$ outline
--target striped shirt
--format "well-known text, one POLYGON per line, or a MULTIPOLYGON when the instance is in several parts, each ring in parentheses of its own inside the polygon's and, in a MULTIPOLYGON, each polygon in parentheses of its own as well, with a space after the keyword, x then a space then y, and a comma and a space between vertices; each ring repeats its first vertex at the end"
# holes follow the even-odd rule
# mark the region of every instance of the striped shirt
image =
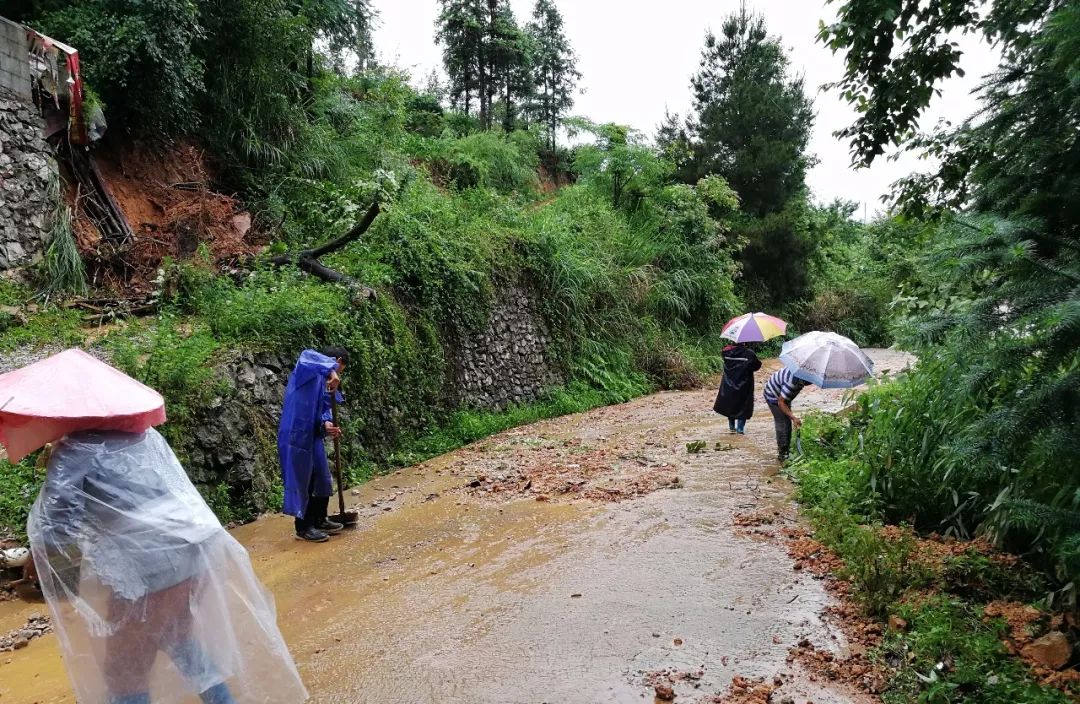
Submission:
POLYGON ((777 405, 780 398, 790 404, 807 384, 807 382, 794 377, 791 371, 786 368, 783 368, 771 375, 764 388, 764 397, 767 404, 777 405))

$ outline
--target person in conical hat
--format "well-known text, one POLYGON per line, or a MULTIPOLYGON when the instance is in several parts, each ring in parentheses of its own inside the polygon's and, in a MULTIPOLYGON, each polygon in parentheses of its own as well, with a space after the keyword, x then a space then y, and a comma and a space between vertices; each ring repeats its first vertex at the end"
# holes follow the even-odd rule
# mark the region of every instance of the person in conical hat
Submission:
POLYGON ((154 391, 75 349, 0 377, 0 439, 15 460, 52 441, 44 483, 31 511, 27 529, 36 571, 53 619, 77 701, 110 704, 181 704, 196 694, 204 704, 293 703, 306 701, 306 692, 279 631, 272 598, 255 577, 246 551, 221 525, 193 485, 165 440, 152 426, 165 421, 163 401, 154 391))

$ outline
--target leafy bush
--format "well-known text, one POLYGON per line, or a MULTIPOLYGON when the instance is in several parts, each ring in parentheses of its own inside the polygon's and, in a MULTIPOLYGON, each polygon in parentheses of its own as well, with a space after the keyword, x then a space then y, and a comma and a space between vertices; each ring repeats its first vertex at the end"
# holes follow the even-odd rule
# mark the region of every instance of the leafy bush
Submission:
POLYGON ((311 346, 343 329, 342 317, 348 305, 348 298, 343 291, 294 272, 279 272, 257 271, 238 286, 227 279, 214 279, 194 292, 194 308, 217 340, 243 343, 264 349, 311 346))
POLYGON ((134 5, 120 0, 88 0, 56 8, 30 21, 45 33, 79 49, 83 76, 111 108, 110 122, 145 132, 182 132, 198 125, 199 119, 196 104, 203 87, 204 60, 194 51, 202 34, 197 5, 191 1, 147 0, 134 5))
POLYGON ((972 548, 964 553, 946 558, 938 579, 943 591, 976 602, 987 602, 995 600, 1032 601, 1045 597, 1050 589, 1047 579, 1025 563, 1004 559, 999 556, 988 556, 972 548))
POLYGON ((811 299, 796 305, 795 313, 800 329, 830 331, 844 335, 863 347, 888 346, 890 339, 888 328, 888 302, 866 290, 845 288, 820 291, 811 299))
POLYGON ((811 514, 818 538, 838 553, 845 563, 840 575, 851 581, 855 589, 853 596, 860 601, 868 614, 880 619, 887 615, 889 607, 910 589, 929 580, 927 573, 914 559, 914 540, 906 533, 899 539, 883 536, 880 524, 863 524, 843 503, 828 499, 815 507, 811 514))
POLYGON ((1009 654, 1004 643, 1006 628, 1001 620, 984 620, 981 608, 946 596, 936 596, 922 601, 900 604, 896 612, 908 625, 907 632, 890 632, 882 649, 882 658, 899 670, 881 699, 888 704, 899 704, 916 700, 937 703, 985 702, 989 704, 1062 704, 1073 700, 1063 692, 1036 684, 1023 663, 1009 654))
POLYGON ((459 189, 466 189, 479 187, 490 188, 503 193, 523 192, 537 185, 537 171, 538 161, 535 138, 529 132, 514 132, 507 134, 480 132, 460 137, 445 137, 419 145, 418 154, 431 163, 433 172, 445 182, 459 189))
POLYGON ((184 433, 200 408, 209 402, 224 382, 216 378, 211 363, 220 343, 204 331, 184 332, 179 322, 170 316, 165 316, 152 327, 137 335, 119 335, 110 337, 107 343, 112 354, 112 362, 126 373, 160 392, 166 399, 170 422, 161 428, 169 442, 182 446, 184 433))
POLYGON ((12 538, 21 541, 25 539, 26 524, 31 506, 36 498, 44 477, 44 469, 36 467, 36 455, 32 455, 17 464, 11 464, 6 459, 0 460, 0 524, 3 528, 3 537, 12 538))

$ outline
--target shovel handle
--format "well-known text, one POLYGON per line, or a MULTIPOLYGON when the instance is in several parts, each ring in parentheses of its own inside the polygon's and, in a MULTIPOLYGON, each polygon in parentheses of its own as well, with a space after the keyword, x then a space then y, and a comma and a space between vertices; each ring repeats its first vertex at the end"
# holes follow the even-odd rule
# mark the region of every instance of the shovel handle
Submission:
MULTIPOLYGON (((343 484, 342 480, 340 436, 336 435, 333 439, 334 447, 334 451, 335 471, 338 491, 339 505, 339 510, 341 514, 345 514, 345 504, 343 494, 343 484)), ((331 404, 332 422, 336 428, 338 424, 337 393, 336 390, 331 393, 331 404)))

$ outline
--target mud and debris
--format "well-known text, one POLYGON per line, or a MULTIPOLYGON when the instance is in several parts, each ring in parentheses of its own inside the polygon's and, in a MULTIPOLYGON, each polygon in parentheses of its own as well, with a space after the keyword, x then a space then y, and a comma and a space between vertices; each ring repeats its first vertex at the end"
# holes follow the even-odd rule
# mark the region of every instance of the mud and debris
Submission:
POLYGON ((491 438, 473 451, 482 454, 470 455, 451 465, 451 471, 458 475, 479 469, 464 485, 463 490, 471 496, 500 500, 531 498, 542 501, 562 499, 584 499, 597 502, 617 502, 636 498, 661 489, 675 489, 681 486, 677 471, 669 453, 633 453, 589 445, 576 438, 561 441, 517 442, 513 430, 508 435, 491 438))
MULTIPOLYGON (((844 566, 843 560, 831 549, 812 537, 812 533, 806 526, 794 526, 782 529, 779 534, 784 540, 784 546, 788 554, 794 561, 794 568, 798 571, 804 571, 820 579, 831 578, 844 566)), ((834 590, 841 590, 845 595, 847 591, 839 580, 829 579, 830 585, 834 590)))
POLYGON ((1000 620, 1005 624, 1006 636, 1003 642, 1009 652, 1019 657, 1030 667, 1033 675, 1043 684, 1071 693, 1080 685, 1080 674, 1075 667, 1067 668, 1073 661, 1074 643, 1078 630, 1075 617, 1068 613, 1047 613, 1031 605, 1019 602, 998 600, 985 605, 983 616, 985 620, 1000 620))
POLYGON ((889 677, 888 671, 879 663, 873 661, 864 653, 855 652, 844 656, 840 656, 828 649, 818 647, 805 639, 789 650, 789 662, 800 665, 809 672, 812 682, 820 678, 827 682, 841 682, 852 686, 865 693, 877 695, 885 690, 889 677))
POLYGON ((773 694, 778 688, 776 684, 767 682, 761 679, 752 679, 735 675, 726 691, 720 694, 708 695, 697 700, 702 704, 770 704, 773 700, 773 694))
POLYGON ((88 275, 99 290, 123 291, 126 298, 141 298, 154 292, 159 268, 167 257, 179 261, 201 257, 208 264, 224 269, 257 253, 266 240, 234 197, 214 190, 214 177, 201 148, 194 142, 149 143, 135 142, 121 147, 108 147, 95 150, 94 157, 102 179, 127 221, 134 241, 123 243, 107 242, 82 202, 87 196, 72 178, 68 179, 67 198, 73 206, 73 230, 79 247, 89 265, 88 275))
MULTIPOLYGON (((798 526, 782 529, 777 536, 782 539, 797 571, 804 571, 822 582, 835 601, 823 609, 822 616, 841 631, 849 644, 844 655, 838 655, 833 647, 822 647, 805 638, 790 649, 788 661, 805 669, 812 679, 840 683, 875 696, 884 691, 891 674, 886 664, 868 656, 882 645, 887 631, 902 632, 908 630, 909 622, 894 613, 883 624, 868 616, 852 598, 852 584, 841 577, 844 562, 832 550, 813 538, 807 528, 798 526)), ((1057 688, 1070 695, 1080 683, 1080 671, 1065 667, 1073 661, 1073 641, 1067 634, 1075 625, 1065 613, 1050 614, 1026 603, 999 600, 986 605, 984 615, 985 620, 1000 619, 1005 623, 1007 636, 1003 642, 1007 650, 1027 664, 1033 677, 1043 685, 1057 688)), ((911 541, 913 560, 932 573, 939 573, 951 558, 978 555, 1006 569, 1020 569, 1022 561, 1018 557, 998 551, 985 539, 964 540, 936 535, 919 537, 909 527, 885 526, 879 529, 885 540, 911 541)), ((936 594, 935 589, 924 589, 906 597, 913 602, 936 594)))
POLYGON ((657 700, 666 702, 675 700, 679 696, 676 688, 688 691, 701 689, 701 683, 706 673, 704 667, 694 670, 680 670, 673 668, 667 668, 646 673, 642 680, 643 686, 648 690, 652 690, 657 700))
MULTIPOLYGON (((725 419, 711 412, 714 390, 661 393, 622 405, 533 424, 369 482, 347 497, 361 516, 358 528, 317 546, 294 541, 291 520, 274 516, 237 528, 232 534, 246 546, 260 578, 275 596, 281 628, 314 701, 465 701, 478 704, 530 701, 577 703, 655 701, 656 684, 669 684, 676 702, 759 702, 789 698, 799 704, 868 704, 875 699, 788 661, 789 649, 804 639, 841 657, 857 645, 822 619, 836 601, 809 569, 795 571, 781 541, 738 534, 736 513, 773 518, 749 529, 781 533, 799 527, 779 518, 792 515, 789 484, 777 474, 772 422, 753 418, 744 437, 727 435, 725 419), (678 480, 678 491, 637 483, 649 476, 678 480), (588 491, 618 485, 627 496, 614 500, 588 491), (536 488, 513 491, 521 469, 536 488), (701 453, 687 454, 685 444, 704 439, 708 445, 701 453), (556 491, 573 477, 587 481, 572 492, 556 491), (644 684, 644 673, 666 672, 665 680, 644 684), (409 677, 400 677, 401 662, 416 664, 409 677)), ((30 657, 18 650, 0 670, 0 699, 9 704, 73 702, 53 635, 44 637, 30 657)), ((0 604, 0 624, 23 624, 27 615, 12 603, 0 604)), ((823 401, 810 388, 798 400, 805 408, 823 401)), ((819 561, 818 548, 807 545, 802 560, 819 561)))

